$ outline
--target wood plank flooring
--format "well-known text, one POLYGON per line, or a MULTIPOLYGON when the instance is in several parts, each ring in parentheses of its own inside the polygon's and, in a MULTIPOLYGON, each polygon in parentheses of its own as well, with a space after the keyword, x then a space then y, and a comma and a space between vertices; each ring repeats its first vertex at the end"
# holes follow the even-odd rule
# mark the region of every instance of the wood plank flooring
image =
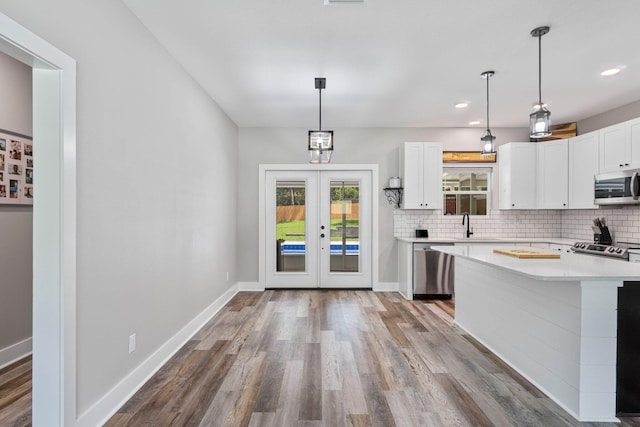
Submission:
MULTIPOLYGON (((557 405, 477 342, 452 325, 453 305, 452 301, 407 301, 396 293, 376 293, 368 291, 283 291, 239 293, 180 350, 107 422, 106 426, 382 426, 531 426, 640 427, 640 418, 625 418, 621 424, 595 423, 578 423, 557 405)), ((30 363, 30 359, 0 371, 0 426, 30 426, 30 392, 24 393, 24 384, 30 384, 30 363)))
POLYGON ((31 387, 32 371, 31 356, 28 356, 5 367, 0 370, 0 426, 22 427, 31 425, 31 387))
MULTIPOLYGON (((396 293, 375 293, 368 291, 282 291, 240 293, 214 318, 128 402, 108 421, 107 426, 433 426, 580 426, 568 414, 477 342, 452 325, 454 307, 451 301, 407 301, 396 293)), ((624 426, 640 426, 639 419, 625 419, 624 426)), ((616 424, 584 424, 596 427, 616 424)))

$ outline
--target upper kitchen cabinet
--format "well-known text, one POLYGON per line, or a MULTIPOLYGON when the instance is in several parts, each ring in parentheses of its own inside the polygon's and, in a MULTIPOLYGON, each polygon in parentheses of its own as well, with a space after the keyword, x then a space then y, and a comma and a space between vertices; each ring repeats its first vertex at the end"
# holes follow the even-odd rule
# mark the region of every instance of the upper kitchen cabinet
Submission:
POLYGON ((600 173, 604 173, 609 172, 635 168, 640 168, 640 119, 636 119, 625 122, 604 128, 599 131, 600 143, 600 173))
POLYGON ((402 209, 442 209, 442 158, 443 148, 441 143, 406 142, 401 146, 400 161, 400 172, 403 179, 404 191, 402 209))
POLYGON ((568 143, 566 139, 536 143, 537 149, 537 207, 541 209, 566 209, 568 206, 568 186, 569 176, 567 168, 569 160, 568 143))
POLYGON ((569 209, 596 209, 599 207, 594 204, 594 176, 599 173, 599 132, 595 131, 586 134, 571 138, 568 143, 569 159, 568 169, 569 175, 569 209))
POLYGON ((537 144, 527 142, 525 143, 510 143, 503 145, 498 148, 499 185, 500 192, 499 197, 499 205, 500 209, 536 209, 536 203, 537 171, 537 144))

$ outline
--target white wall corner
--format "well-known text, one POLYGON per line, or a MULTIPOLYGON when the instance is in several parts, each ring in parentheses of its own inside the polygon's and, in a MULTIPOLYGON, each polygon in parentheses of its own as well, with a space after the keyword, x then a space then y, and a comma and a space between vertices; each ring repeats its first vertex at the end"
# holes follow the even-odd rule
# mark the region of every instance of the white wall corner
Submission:
POLYGON ((21 359, 31 354, 32 350, 32 338, 29 338, 22 341, 15 343, 0 350, 0 369, 5 367, 16 361, 21 359))
POLYGON ((259 282, 238 282, 237 285, 238 287, 238 291, 265 291, 265 289, 264 285, 259 282))
POLYGON ((106 394, 79 417, 75 427, 93 427, 105 424, 116 412, 122 406, 197 332, 238 293, 238 286, 236 283, 179 331, 128 375, 124 378, 106 394))
POLYGON ((400 290, 399 283, 397 282, 376 282, 373 286, 373 291, 378 292, 397 292, 400 290))

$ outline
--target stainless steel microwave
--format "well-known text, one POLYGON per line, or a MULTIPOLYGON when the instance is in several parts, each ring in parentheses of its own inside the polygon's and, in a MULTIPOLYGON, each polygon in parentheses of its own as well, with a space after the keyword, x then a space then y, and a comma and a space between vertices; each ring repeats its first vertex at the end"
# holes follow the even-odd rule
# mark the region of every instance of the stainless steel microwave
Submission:
POLYGON ((594 191, 594 203, 600 205, 636 204, 640 204, 640 169, 632 169, 623 171, 601 174, 595 176, 594 191))

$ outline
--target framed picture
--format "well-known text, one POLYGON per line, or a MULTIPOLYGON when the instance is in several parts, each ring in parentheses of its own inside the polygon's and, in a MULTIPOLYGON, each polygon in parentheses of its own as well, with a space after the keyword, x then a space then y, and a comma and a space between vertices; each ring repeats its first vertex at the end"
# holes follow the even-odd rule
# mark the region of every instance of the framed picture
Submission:
POLYGON ((484 155, 479 151, 443 151, 443 163, 479 163, 496 162, 497 156, 496 152, 490 155, 484 155))
POLYGON ((0 130, 0 204, 18 204, 29 205, 33 204, 34 191, 33 186, 34 179, 33 156, 33 140, 29 137, 12 133, 12 132, 0 130))

